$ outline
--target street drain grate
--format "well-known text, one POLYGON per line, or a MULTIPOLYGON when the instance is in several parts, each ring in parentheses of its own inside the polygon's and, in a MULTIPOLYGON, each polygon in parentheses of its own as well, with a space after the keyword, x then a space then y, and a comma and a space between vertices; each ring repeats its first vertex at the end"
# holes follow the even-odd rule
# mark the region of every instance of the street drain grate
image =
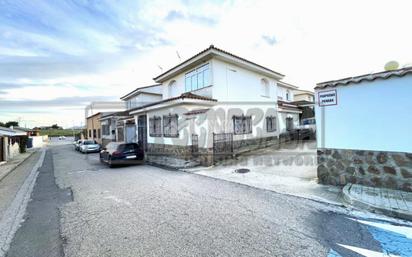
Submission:
POLYGON ((250 169, 242 168, 240 169, 236 169, 235 172, 238 173, 246 173, 250 172, 250 169))

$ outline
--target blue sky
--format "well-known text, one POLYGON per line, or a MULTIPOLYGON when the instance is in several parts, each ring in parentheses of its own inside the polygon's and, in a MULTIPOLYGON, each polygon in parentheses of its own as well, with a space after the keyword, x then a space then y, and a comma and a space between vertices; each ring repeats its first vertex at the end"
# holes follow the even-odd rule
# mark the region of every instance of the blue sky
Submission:
POLYGON ((212 44, 286 74, 285 80, 306 89, 312 89, 316 82, 381 70, 386 61, 395 59, 404 64, 412 62, 412 38, 408 34, 410 21, 408 1, 381 1, 346 1, 342 3, 330 1, 255 1, 193 1, 189 0, 153 1, 94 1, 80 0, 38 1, 0 0, 0 121, 20 119, 23 125, 31 126, 58 123, 64 126, 80 125, 84 120, 83 108, 89 102, 95 100, 115 100, 137 87, 153 83, 152 78, 159 74, 161 68, 166 69, 178 63, 177 50, 183 59, 187 58, 212 44))

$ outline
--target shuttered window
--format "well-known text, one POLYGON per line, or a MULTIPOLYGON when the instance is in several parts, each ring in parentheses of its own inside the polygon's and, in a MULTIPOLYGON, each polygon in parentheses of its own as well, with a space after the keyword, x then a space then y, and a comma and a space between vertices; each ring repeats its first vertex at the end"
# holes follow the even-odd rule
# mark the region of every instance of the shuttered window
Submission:
POLYGON ((252 132, 252 117, 250 116, 245 116, 241 115, 243 116, 233 116, 234 132, 235 135, 246 134, 251 134, 252 132))
POLYGON ((178 115, 170 115, 166 116, 163 116, 163 133, 164 137, 177 137, 179 136, 178 129, 178 115))
POLYGON ((266 117, 266 122, 267 132, 275 132, 276 130, 277 125, 276 122, 276 117, 274 116, 270 116, 266 117))
POLYGON ((162 136, 161 123, 161 117, 159 116, 155 116, 149 119, 149 135, 152 137, 160 137, 162 136))

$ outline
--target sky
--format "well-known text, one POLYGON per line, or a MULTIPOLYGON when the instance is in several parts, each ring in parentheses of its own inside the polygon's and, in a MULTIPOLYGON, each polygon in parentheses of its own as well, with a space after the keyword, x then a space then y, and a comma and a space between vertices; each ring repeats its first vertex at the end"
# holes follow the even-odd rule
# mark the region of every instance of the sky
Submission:
POLYGON ((90 101, 108 101, 115 100, 138 87, 154 84, 152 78, 171 67, 182 61, 212 45, 287 75, 283 80, 311 91, 317 82, 381 71, 387 61, 396 60, 402 66, 412 64, 412 35, 410 31, 412 2, 407 0, 380 1, 358 0, 335 1, 331 0, 250 1, 246 0, 214 1, 172 0, 165 1, 98 0, 43 0, 0 0, 0 121, 18 120, 22 126, 28 127, 57 124, 67 127, 84 125, 84 108, 90 101))

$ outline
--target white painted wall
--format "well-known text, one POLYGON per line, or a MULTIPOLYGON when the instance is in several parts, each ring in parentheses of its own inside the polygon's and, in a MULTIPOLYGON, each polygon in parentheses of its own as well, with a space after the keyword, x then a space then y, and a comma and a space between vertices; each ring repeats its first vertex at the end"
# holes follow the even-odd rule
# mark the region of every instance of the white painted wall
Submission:
POLYGON ((276 80, 266 77, 255 72, 250 71, 235 65, 227 63, 217 59, 212 59, 213 89, 213 98, 223 102, 229 101, 260 102, 273 102, 277 100, 276 86, 277 86, 276 80), (265 96, 262 89, 261 79, 266 79, 269 83, 269 97, 265 96))
POLYGON ((127 109, 131 109, 140 106, 154 102, 162 100, 162 96, 161 95, 157 95, 144 93, 140 93, 139 95, 133 97, 128 100, 127 101, 127 109))
POLYGON ((29 138, 33 139, 32 140, 32 146, 33 148, 37 148, 44 147, 42 146, 46 143, 43 140, 43 136, 30 136, 29 138))
MULTIPOLYGON (((318 148, 325 148, 373 150, 408 152, 412 152, 412 77, 410 74, 403 77, 394 77, 384 80, 377 80, 370 82, 365 82, 332 88, 337 90, 338 104, 335 106, 319 107, 317 103, 315 110, 316 115, 318 148)), ((319 91, 315 91, 315 97, 317 97, 319 91)))
POLYGON ((280 112, 279 111, 278 118, 278 123, 279 133, 283 133, 287 132, 286 125, 286 118, 291 117, 293 118, 294 127, 296 128, 299 124, 299 115, 298 113, 280 112))
POLYGON ((282 86, 278 85, 277 92, 277 96, 279 100, 290 102, 290 101, 294 101, 293 90, 282 86), (289 101, 287 98, 287 92, 289 92, 289 101))
POLYGON ((232 116, 244 114, 246 116, 251 115, 253 124, 251 134, 239 135, 234 135, 232 140, 237 140, 257 138, 278 136, 280 132, 279 126, 281 117, 277 117, 277 123, 278 129, 273 132, 267 132, 266 125, 266 116, 276 116, 277 112, 271 103, 265 104, 235 104, 231 103, 229 104, 219 104, 213 107, 196 105, 183 105, 150 111, 147 113, 148 119, 155 115, 160 116, 171 114, 179 114, 178 124, 179 130, 179 138, 159 137, 151 137, 149 134, 149 121, 148 124, 148 143, 166 144, 173 145, 191 145, 191 135, 196 133, 199 137, 199 147, 206 148, 213 148, 213 133, 232 133, 234 128, 232 116), (183 114, 193 110, 203 109, 205 108, 211 108, 207 113, 198 115, 188 116, 183 114))

